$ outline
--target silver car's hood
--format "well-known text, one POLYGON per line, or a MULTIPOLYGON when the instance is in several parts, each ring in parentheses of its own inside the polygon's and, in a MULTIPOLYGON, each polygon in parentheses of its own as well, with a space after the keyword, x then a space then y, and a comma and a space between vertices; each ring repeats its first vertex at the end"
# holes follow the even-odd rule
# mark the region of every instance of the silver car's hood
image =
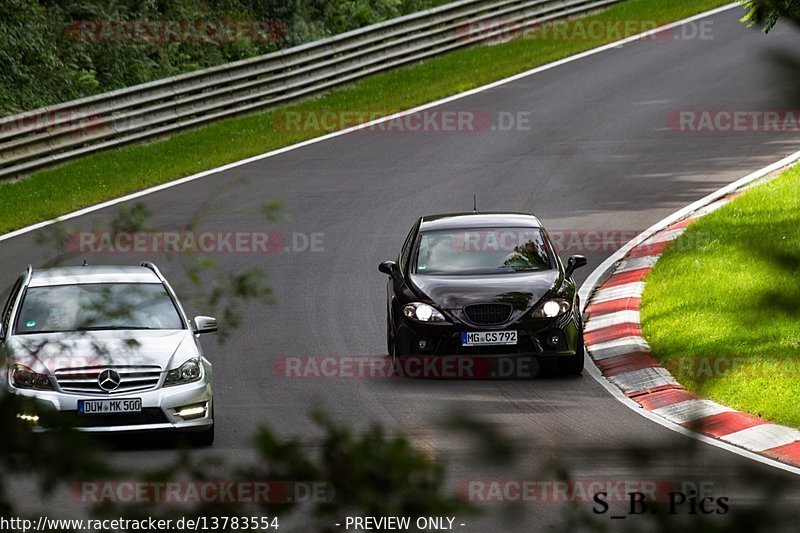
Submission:
POLYGON ((72 333, 17 335, 10 338, 7 345, 9 349, 9 362, 23 364, 40 373, 52 373, 59 369, 104 366, 157 366, 164 370, 178 366, 188 359, 198 356, 198 347, 190 330, 131 330, 126 331, 96 331, 72 333))

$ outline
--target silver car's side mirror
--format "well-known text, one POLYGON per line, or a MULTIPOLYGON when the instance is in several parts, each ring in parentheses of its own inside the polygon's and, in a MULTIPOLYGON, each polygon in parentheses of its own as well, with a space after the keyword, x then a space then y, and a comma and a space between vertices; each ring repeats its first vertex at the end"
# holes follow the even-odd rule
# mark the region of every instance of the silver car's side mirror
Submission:
POLYGON ((217 321, 215 318, 206 316, 198 316, 193 319, 195 329, 195 333, 200 334, 210 333, 218 331, 217 321))

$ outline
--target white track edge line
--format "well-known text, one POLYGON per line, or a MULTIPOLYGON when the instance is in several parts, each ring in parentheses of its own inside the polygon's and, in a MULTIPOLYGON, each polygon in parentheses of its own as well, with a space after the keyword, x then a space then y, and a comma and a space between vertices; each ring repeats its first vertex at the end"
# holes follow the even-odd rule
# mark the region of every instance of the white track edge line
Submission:
POLYGON ((697 433, 663 418, 649 411, 622 393, 619 389, 604 378, 597 367, 593 363, 585 368, 591 376, 597 381, 613 396, 625 405, 642 416, 666 428, 696 440, 728 451, 748 459, 798 475, 800 475, 800 468, 792 466, 723 441, 697 433))
POLYGON ((321 136, 204 171, 91 206, 45 221, 31 225, 0 235, 0 242, 64 221, 177 186, 244 165, 344 135, 401 117, 436 107, 492 89, 580 59, 628 44, 656 34, 668 30, 739 7, 739 3, 731 3, 648 31, 558 60, 511 76, 500 80, 403 111, 321 136))

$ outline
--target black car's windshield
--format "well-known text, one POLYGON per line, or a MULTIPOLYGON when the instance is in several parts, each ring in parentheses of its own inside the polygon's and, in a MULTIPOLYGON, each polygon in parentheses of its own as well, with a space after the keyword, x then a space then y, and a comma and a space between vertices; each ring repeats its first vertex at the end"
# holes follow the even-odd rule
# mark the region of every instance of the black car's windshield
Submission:
POLYGON ((163 285, 139 283, 103 283, 32 287, 27 289, 17 318, 15 330, 16 334, 94 330, 144 329, 181 329, 183 324, 175 305, 163 285))
POLYGON ((541 230, 537 228, 480 228, 474 229, 442 230, 422 232, 420 236, 416 258, 416 273, 430 275, 495 274, 549 270, 553 267, 541 230))

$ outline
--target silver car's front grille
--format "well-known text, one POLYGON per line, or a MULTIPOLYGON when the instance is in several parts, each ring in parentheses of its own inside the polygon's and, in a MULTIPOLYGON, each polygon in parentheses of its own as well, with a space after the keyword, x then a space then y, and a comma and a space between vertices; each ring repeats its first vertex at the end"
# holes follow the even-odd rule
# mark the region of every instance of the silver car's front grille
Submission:
POLYGON ((135 392, 150 390, 156 388, 160 380, 161 374, 161 368, 157 366, 110 366, 58 369, 54 373, 59 387, 63 392, 85 394, 103 394, 103 395, 135 392))

